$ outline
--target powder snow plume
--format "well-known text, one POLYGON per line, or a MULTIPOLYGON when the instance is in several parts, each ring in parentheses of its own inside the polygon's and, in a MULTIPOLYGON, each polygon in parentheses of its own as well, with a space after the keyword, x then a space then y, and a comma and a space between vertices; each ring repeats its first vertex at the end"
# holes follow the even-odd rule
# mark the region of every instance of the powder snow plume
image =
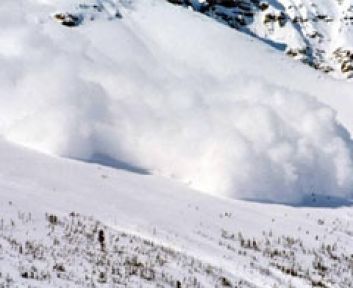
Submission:
POLYGON ((54 21, 50 15, 58 10, 73 6, 42 1, 3 0, 0 6, 0 14, 6 16, 15 4, 24 8, 16 10, 16 17, 0 17, 2 40, 0 44, 0 82, 1 86, 0 111, 0 135, 7 139, 44 152, 66 157, 91 161, 97 158, 112 159, 119 163, 176 179, 202 191, 222 196, 279 202, 296 203, 313 193, 343 197, 353 197, 353 143, 348 132, 337 120, 336 111, 299 89, 283 88, 281 81, 290 81, 273 67, 284 61, 276 54, 263 61, 256 51, 268 51, 261 44, 255 45, 248 38, 234 33, 230 36, 226 28, 199 17, 191 17, 183 11, 165 3, 155 7, 147 1, 136 1, 132 8, 121 4, 122 19, 111 20, 101 17, 74 28, 67 28, 54 21), (266 66, 272 75, 261 75, 261 66, 266 66))

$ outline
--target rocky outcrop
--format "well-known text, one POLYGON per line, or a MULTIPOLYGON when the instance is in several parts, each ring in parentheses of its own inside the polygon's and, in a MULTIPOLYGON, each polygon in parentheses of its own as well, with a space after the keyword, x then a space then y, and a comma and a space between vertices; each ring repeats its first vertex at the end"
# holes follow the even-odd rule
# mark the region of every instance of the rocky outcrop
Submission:
POLYGON ((346 74, 348 76, 346 77, 352 78, 353 76, 353 51, 345 49, 339 48, 333 52, 333 58, 336 60, 340 67, 342 73, 346 74))
MULTIPOLYGON (((52 18, 62 25, 69 27, 76 27, 80 25, 85 22, 92 21, 103 17, 110 20, 118 18, 122 18, 120 11, 116 5, 112 2, 100 1, 94 2, 94 1, 90 4, 79 4, 73 11, 69 12, 59 12, 54 14, 52 18)), ((176 1, 174 4, 178 4, 176 1)))
POLYGON ((314 68, 338 77, 352 77, 353 64, 352 60, 353 48, 353 0, 329 0, 314 2, 306 0, 300 1, 287 1, 283 0, 273 1, 251 0, 166 0, 171 3, 191 8, 196 11, 204 14, 240 31, 261 39, 290 56, 307 64, 314 68))
POLYGON ((76 15, 68 13, 55 13, 53 17, 60 23, 65 26, 71 27, 75 27, 80 25, 82 21, 82 16, 78 14, 79 15, 76 15))

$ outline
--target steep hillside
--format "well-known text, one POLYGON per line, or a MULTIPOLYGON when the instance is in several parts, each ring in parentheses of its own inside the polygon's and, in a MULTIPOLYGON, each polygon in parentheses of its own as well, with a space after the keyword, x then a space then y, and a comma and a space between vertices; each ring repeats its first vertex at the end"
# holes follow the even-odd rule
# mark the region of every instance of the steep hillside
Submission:
POLYGON ((195 10, 205 14, 222 22, 229 26, 262 40, 273 47, 284 52, 288 55, 324 72, 329 73, 337 77, 353 77, 353 2, 349 0, 329 0, 319 1, 297 0, 271 0, 267 1, 253 0, 167 0, 172 3, 191 7, 195 10))

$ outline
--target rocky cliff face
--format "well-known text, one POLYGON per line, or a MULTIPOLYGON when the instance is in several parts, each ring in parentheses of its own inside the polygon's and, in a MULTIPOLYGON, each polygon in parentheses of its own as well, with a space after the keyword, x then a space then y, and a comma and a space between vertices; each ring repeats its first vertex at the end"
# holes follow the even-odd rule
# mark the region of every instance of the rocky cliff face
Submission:
POLYGON ((288 55, 324 72, 329 73, 336 77, 353 77, 353 0, 324 0, 320 1, 300 0, 187 0, 166 0, 172 3, 185 6, 207 15, 231 27, 260 39, 279 50, 281 50, 288 55))

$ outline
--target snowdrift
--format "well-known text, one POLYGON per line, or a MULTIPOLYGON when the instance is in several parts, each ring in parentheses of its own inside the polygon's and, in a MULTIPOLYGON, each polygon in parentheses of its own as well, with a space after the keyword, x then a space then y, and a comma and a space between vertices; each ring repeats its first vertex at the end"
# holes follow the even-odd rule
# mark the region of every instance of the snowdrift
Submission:
MULTIPOLYGON (((103 162, 111 159, 118 168, 136 167, 136 171, 147 171, 177 179, 199 190, 222 196, 279 202, 296 203, 313 194, 353 197, 353 143, 347 130, 337 122, 336 111, 311 96, 336 91, 341 82, 326 79, 320 80, 315 72, 291 62, 264 46, 209 19, 161 1, 138 1, 116 4, 122 18, 113 19, 105 5, 102 12, 88 15, 79 3, 89 4, 93 1, 67 1, 63 3, 48 1, 2 0, 0 6, 1 39, 0 46, 0 85, 1 89, 0 108, 0 135, 7 139, 44 152, 66 157, 103 162), (84 19, 80 26, 70 28, 60 25, 50 16, 57 12, 83 13, 84 19), (319 87, 329 87, 324 93, 319 87)), ((345 94, 353 86, 344 83, 345 94)))

